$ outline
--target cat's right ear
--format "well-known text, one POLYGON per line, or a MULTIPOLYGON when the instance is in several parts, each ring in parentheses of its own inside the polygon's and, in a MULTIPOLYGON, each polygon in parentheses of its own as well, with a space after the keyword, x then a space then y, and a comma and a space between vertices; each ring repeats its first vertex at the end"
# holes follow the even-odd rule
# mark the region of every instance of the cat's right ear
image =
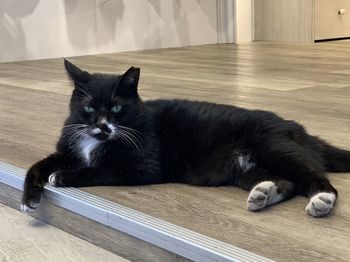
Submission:
POLYGON ((91 78, 91 74, 90 74, 86 71, 84 71, 79 68, 67 60, 65 58, 64 61, 65 68, 67 72, 71 78, 75 83, 87 83, 91 78))

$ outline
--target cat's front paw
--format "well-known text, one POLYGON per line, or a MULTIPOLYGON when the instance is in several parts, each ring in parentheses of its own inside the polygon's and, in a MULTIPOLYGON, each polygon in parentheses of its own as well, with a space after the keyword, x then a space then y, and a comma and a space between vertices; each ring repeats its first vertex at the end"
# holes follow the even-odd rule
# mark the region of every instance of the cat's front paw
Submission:
POLYGON ((21 208, 22 212, 29 214, 34 212, 34 211, 39 205, 43 188, 39 186, 29 185, 30 184, 25 184, 24 192, 22 198, 21 204, 21 208))
POLYGON ((59 181, 58 180, 56 177, 57 173, 56 172, 52 173, 48 178, 48 181, 49 185, 54 186, 54 187, 58 186, 58 182, 57 184, 55 183, 59 181))
POLYGON ((35 209, 39 206, 39 203, 31 202, 29 203, 32 203, 28 206, 27 204, 23 203, 21 203, 21 211, 26 214, 30 214, 34 213, 35 209))
POLYGON ((273 182, 269 181, 265 181, 260 183, 252 189, 248 197, 247 202, 247 209, 251 211, 256 211, 262 209, 268 205, 269 194, 272 188, 275 186, 273 182))
POLYGON ((69 175, 68 172, 64 171, 57 171, 55 172, 54 172, 49 176, 48 181, 49 184, 54 187, 65 187, 70 186, 69 183, 67 175, 69 175))
POLYGON ((332 210, 336 200, 336 196, 334 193, 324 192, 320 192, 322 193, 318 193, 312 197, 311 198, 307 206, 306 207, 306 212, 310 215, 314 217, 319 217, 324 216, 330 213, 331 209, 332 210))

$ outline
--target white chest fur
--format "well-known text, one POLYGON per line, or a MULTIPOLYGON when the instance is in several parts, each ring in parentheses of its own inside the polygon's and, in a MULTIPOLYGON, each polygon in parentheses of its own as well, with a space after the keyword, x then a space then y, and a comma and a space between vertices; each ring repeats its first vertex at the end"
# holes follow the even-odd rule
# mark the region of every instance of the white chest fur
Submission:
POLYGON ((79 143, 79 152, 82 157, 84 160, 87 166, 89 166, 93 163, 95 155, 95 150, 99 145, 102 142, 94 138, 89 135, 83 135, 79 143))

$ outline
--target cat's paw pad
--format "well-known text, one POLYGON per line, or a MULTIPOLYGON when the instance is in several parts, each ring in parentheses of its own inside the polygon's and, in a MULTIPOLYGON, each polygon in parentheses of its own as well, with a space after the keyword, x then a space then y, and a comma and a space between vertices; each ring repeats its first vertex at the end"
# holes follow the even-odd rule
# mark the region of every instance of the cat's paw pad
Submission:
POLYGON ((265 181, 267 182, 262 182, 260 183, 252 189, 248 197, 247 202, 247 209, 251 211, 254 211, 259 210, 267 206, 269 197, 270 190, 276 185, 274 183, 270 181, 265 181))
POLYGON ((311 198, 307 206, 306 207, 306 212, 310 215, 314 217, 318 217, 327 215, 333 208, 336 198, 335 194, 333 193, 321 192, 323 193, 318 193, 311 198))

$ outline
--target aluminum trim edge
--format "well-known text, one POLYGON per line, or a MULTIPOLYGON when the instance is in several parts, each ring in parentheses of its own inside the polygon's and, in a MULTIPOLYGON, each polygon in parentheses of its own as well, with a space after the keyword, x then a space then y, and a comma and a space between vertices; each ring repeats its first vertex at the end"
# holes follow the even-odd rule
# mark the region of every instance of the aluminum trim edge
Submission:
MULTIPOLYGON (((215 261, 254 262, 271 262, 272 260, 223 242, 156 218, 110 201, 104 199, 75 188, 56 188, 46 185, 44 191, 43 198, 47 201, 53 204, 125 233, 181 256, 194 261, 207 262, 215 261)), ((7 185, 22 191, 24 182, 25 170, 0 161, 0 183, 7 185)))

